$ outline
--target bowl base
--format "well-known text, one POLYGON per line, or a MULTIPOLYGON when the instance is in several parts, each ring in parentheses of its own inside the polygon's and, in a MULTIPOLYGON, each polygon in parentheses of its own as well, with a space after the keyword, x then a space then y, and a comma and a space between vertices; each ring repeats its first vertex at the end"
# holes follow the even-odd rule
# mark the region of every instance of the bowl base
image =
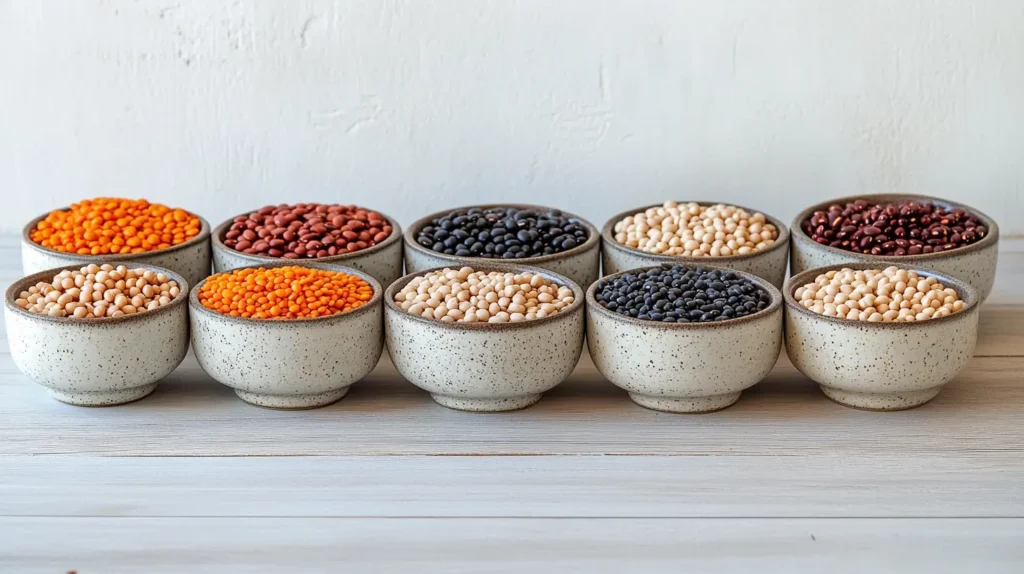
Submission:
POLYGON ((437 394, 431 394, 432 398, 439 404, 450 409, 474 412, 498 412, 518 410, 531 406, 541 399, 542 393, 531 395, 493 399, 468 398, 437 394))
POLYGON ((896 393, 870 393, 846 391, 822 385, 820 387, 824 395, 829 399, 841 405, 861 410, 878 411, 896 411, 909 409, 921 406, 933 399, 940 391, 942 387, 936 387, 919 391, 911 391, 896 393))
POLYGON ((704 397, 691 397, 679 398, 645 395, 634 393, 629 393, 631 399, 637 404, 645 408, 663 412, 697 414, 714 412, 729 407, 740 399, 741 392, 723 394, 704 397))
POLYGON ((280 410, 305 410, 323 407, 338 401, 346 395, 350 388, 349 386, 339 390, 334 390, 322 393, 302 395, 275 395, 250 392, 236 389, 235 392, 237 396, 247 403, 264 408, 280 410))
POLYGON ((47 388, 47 390, 51 397, 61 402, 75 406, 96 407, 114 406, 133 402, 141 399, 152 393, 157 388, 157 382, 149 385, 127 389, 110 391, 65 391, 47 388))

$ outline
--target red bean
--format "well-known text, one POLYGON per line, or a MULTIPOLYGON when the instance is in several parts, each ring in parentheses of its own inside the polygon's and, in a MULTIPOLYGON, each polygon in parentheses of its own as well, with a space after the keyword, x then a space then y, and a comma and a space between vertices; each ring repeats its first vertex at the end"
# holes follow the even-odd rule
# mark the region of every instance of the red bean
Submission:
POLYGON ((236 250, 292 259, 303 257, 312 258, 352 252, 369 247, 387 239, 393 232, 393 228, 380 213, 351 205, 302 204, 284 204, 263 207, 251 213, 234 218, 223 239, 225 246, 236 250))

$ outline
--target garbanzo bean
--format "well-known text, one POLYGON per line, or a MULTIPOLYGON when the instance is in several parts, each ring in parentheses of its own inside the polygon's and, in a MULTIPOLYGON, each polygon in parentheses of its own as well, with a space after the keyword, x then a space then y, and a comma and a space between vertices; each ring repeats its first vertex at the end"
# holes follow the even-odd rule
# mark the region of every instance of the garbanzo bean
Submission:
POLYGON ((130 269, 123 265, 116 267, 110 264, 97 265, 91 264, 76 271, 66 270, 56 275, 50 283, 40 282, 19 294, 16 305, 32 313, 60 317, 70 316, 79 319, 94 317, 115 317, 153 310, 168 304, 181 293, 176 281, 171 280, 164 274, 140 268, 130 269))
POLYGON ((920 276, 914 271, 891 266, 883 270, 854 270, 847 268, 829 271, 816 277, 815 281, 795 289, 794 296, 801 305, 813 312, 823 315, 872 322, 912 322, 942 317, 962 310, 965 304, 954 289, 946 287, 934 278, 920 276))
POLYGON ((666 201, 663 205, 626 217, 614 225, 614 236, 616 241, 626 246, 650 253, 695 257, 713 257, 743 255, 771 247, 778 237, 778 230, 760 213, 751 214, 741 208, 722 204, 710 206, 702 206, 696 203, 680 204, 674 201, 666 201))
POLYGON ((266 319, 312 318, 337 314, 355 309, 367 303, 373 296, 373 289, 365 280, 344 273, 293 266, 271 268, 245 268, 211 276, 198 291, 198 298, 202 305, 217 312, 236 317, 266 319))

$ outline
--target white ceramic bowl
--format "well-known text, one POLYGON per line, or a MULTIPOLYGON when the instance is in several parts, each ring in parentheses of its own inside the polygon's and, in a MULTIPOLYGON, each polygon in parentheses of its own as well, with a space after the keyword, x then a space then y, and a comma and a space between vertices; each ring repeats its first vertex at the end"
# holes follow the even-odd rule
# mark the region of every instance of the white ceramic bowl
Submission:
MULTIPOLYGON (((371 247, 351 253, 312 259, 307 258, 287 259, 254 254, 242 253, 224 245, 224 237, 233 222, 234 218, 229 219, 217 226, 212 235, 214 272, 220 273, 234 269, 245 267, 270 266, 281 263, 329 270, 354 269, 369 274, 382 285, 388 285, 403 274, 402 228, 394 218, 381 213, 392 227, 392 233, 382 242, 371 247)), ((247 215, 250 211, 240 215, 247 215)))
POLYGON ((962 372, 973 355, 978 332, 979 302, 977 290, 965 282, 946 275, 912 266, 900 266, 926 277, 934 277, 946 286, 954 289, 966 303, 963 310, 945 317, 909 323, 874 323, 819 315, 801 306, 793 296, 797 288, 813 281, 821 273, 846 267, 863 270, 885 268, 874 264, 857 263, 835 265, 806 271, 790 278, 784 287, 786 326, 785 338, 788 356, 797 369, 817 383, 828 398, 843 405, 861 409, 883 411, 908 409, 924 404, 936 396, 943 386, 962 372))
POLYGON ((721 267, 698 265, 708 269, 721 269, 753 281, 770 295, 772 303, 765 309, 747 316, 719 322, 701 323, 665 323, 622 316, 602 306, 595 298, 596 290, 606 282, 625 274, 646 271, 660 266, 631 270, 603 278, 587 291, 587 341, 591 356, 599 372, 612 383, 627 391, 634 402, 649 409, 677 413, 703 413, 724 409, 739 400, 742 391, 761 381, 773 368, 780 354, 783 337, 781 293, 768 281, 752 274, 721 267))
MULTIPOLYGON (((613 275, 627 270, 669 264, 679 264, 689 266, 719 266, 752 274, 765 279, 777 288, 781 288, 786 275, 789 245, 789 232, 785 225, 775 218, 765 214, 766 220, 777 228, 779 234, 774 244, 769 248, 747 254, 715 257, 694 257, 653 254, 623 245, 615 240, 614 226, 626 217, 662 206, 658 204, 636 208, 620 213, 607 221, 602 229, 603 275, 613 275)), ((707 206, 714 205, 721 202, 697 201, 698 205, 707 206)), ((740 206, 736 206, 754 214, 757 210, 740 206)))
POLYGON ((109 406, 135 401, 152 393, 160 380, 173 371, 184 359, 189 346, 187 295, 188 283, 178 274, 161 267, 139 264, 143 268, 165 274, 180 285, 181 292, 170 304, 151 311, 113 318, 96 318, 80 319, 33 314, 13 304, 21 292, 41 281, 48 282, 64 269, 77 270, 82 265, 73 265, 46 270, 18 280, 7 289, 5 300, 5 317, 8 341, 15 364, 30 379, 46 388, 52 397, 62 402, 82 406, 109 406))
MULTIPOLYGON (((365 377, 376 366, 383 349, 382 322, 382 288, 369 273, 334 266, 331 270, 358 276, 372 286, 375 293, 368 303, 351 311, 323 317, 299 319, 258 319, 231 317, 206 308, 198 301, 198 291, 206 281, 193 288, 189 298, 193 350, 202 369, 217 381, 233 389, 242 400, 258 406, 279 409, 307 409, 325 406, 344 398, 351 385, 365 377)), ((289 266, 279 262, 265 267, 289 266)))
POLYGON ((514 323, 446 323, 409 314, 394 303, 394 295, 423 271, 407 275, 391 285, 385 295, 385 335, 391 359, 399 373, 414 385, 429 392, 436 402, 448 408, 470 411, 505 411, 525 408, 539 401, 543 393, 555 387, 571 374, 580 357, 584 336, 584 292, 565 277, 540 268, 492 263, 473 267, 476 271, 529 272, 573 289, 575 301, 568 307, 549 317, 514 323))
POLYGON ((891 264, 895 264, 912 269, 920 267, 929 269, 964 280, 977 289, 980 301, 984 301, 991 291, 994 282, 998 255, 999 226, 994 219, 969 206, 930 196, 902 194, 874 194, 838 198, 809 207, 796 216, 792 224, 791 273, 795 275, 807 270, 851 262, 863 262, 872 264, 873 268, 884 268, 891 264), (853 252, 818 244, 803 231, 801 224, 819 210, 825 211, 833 204, 845 204, 859 199, 874 203, 910 200, 935 203, 950 209, 960 208, 977 217, 988 228, 988 234, 978 242, 964 247, 938 253, 897 256, 878 256, 853 252))
POLYGON ((600 237, 597 228, 587 221, 573 214, 562 211, 563 216, 575 219, 584 224, 588 232, 588 238, 584 243, 570 250, 561 253, 520 259, 507 259, 468 257, 463 257, 436 252, 416 243, 416 234, 434 219, 455 211, 462 211, 474 208, 485 209, 501 207, 536 210, 541 212, 553 210, 548 207, 520 204, 489 204, 453 208, 428 215, 414 222, 405 232, 405 259, 407 273, 415 273, 437 268, 446 267, 459 268, 465 266, 481 269, 493 264, 537 267, 565 277, 585 288, 599 277, 600 257, 600 237))
MULTIPOLYGON (((57 267, 78 268, 92 264, 100 265, 106 263, 114 265, 133 263, 140 267, 152 266, 170 270, 181 275, 189 285, 194 285, 211 274, 210 227, 206 220, 193 213, 200 219, 201 225, 200 233, 187 242, 165 249, 141 253, 109 255, 82 255, 59 252, 42 246, 32 241, 29 236, 38 223, 48 215, 48 213, 34 219, 24 228, 22 236, 22 260, 23 272, 27 275, 57 267)), ((65 207, 60 210, 70 209, 65 207)))

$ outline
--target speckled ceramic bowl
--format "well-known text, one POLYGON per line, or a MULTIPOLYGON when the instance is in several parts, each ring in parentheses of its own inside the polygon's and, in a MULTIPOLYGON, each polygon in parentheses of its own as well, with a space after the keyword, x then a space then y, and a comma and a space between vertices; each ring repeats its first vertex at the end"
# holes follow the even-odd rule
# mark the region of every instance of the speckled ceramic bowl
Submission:
POLYGON ((416 243, 416 234, 432 220, 458 210, 466 210, 474 208, 487 209, 498 207, 509 207, 545 211, 554 209, 549 207, 520 204, 489 204, 485 205, 458 207, 431 214, 416 221, 405 232, 405 260, 407 273, 415 273, 441 267, 459 268, 463 266, 469 266, 475 269, 484 268, 491 264, 506 264, 537 267, 565 277, 585 288, 599 277, 600 257, 600 240, 597 228, 587 221, 566 211, 562 211, 564 216, 576 219, 584 224, 588 231, 588 238, 584 243, 566 252, 543 256, 509 260, 472 257, 462 257, 435 252, 416 243))
POLYGON ((402 310, 394 301, 394 295, 413 279, 429 270, 407 275, 390 286, 385 295, 385 335, 391 359, 399 373, 413 384, 429 392, 436 402, 448 408, 470 411, 508 411, 527 407, 539 401, 543 393, 553 388, 570 375, 579 360, 584 338, 584 293, 578 286, 563 276, 535 267, 493 264, 476 266, 477 271, 528 272, 538 274, 551 281, 572 288, 575 298, 573 304, 556 314, 543 318, 514 323, 446 323, 412 315, 402 310))
POLYGON ((838 198, 809 207, 796 216, 792 224, 791 273, 795 275, 805 270, 829 266, 846 262, 869 262, 876 268, 883 268, 892 262, 910 268, 923 267, 964 280, 976 288, 981 302, 987 298, 994 284, 998 253, 999 226, 992 218, 969 206, 929 196, 901 194, 874 194, 838 198), (815 211, 826 210, 830 205, 845 203, 861 199, 874 203, 892 201, 911 200, 934 203, 949 208, 960 208, 976 216, 988 229, 989 233, 979 242, 956 249, 939 253, 898 256, 874 256, 839 249, 818 244, 801 229, 802 222, 812 216, 815 211))
POLYGON ((171 303, 156 310, 114 318, 97 318, 81 319, 52 317, 30 313, 14 304, 19 294, 40 281, 48 282, 61 271, 79 269, 82 265, 76 264, 42 271, 16 281, 6 292, 4 314, 11 353, 17 367, 33 381, 45 387, 51 396, 59 401, 78 406, 109 406, 135 401, 152 393, 160 380, 173 371, 184 359, 189 346, 187 296, 188 282, 178 274, 164 268, 141 264, 136 266, 164 274, 178 283, 182 292, 171 303))
MULTIPOLYGON (((211 265, 210 228, 206 220, 195 214, 201 221, 200 233, 189 241, 166 249, 142 253, 110 255, 82 255, 59 252, 39 245, 30 239, 30 234, 39 222, 47 216, 49 212, 34 219, 24 228, 22 236, 22 260, 23 272, 27 275, 58 267, 79 268, 94 263, 98 265, 105 263, 116 265, 133 262, 141 266, 152 266, 171 270, 181 275, 189 285, 193 285, 210 275, 211 265)), ((70 208, 59 208, 64 211, 70 208)))
MULTIPOLYGON (((785 278, 788 262, 789 232, 785 225, 775 218, 765 214, 766 220, 777 228, 779 235, 774 244, 766 249, 747 254, 716 257, 693 257, 653 254, 625 246, 614 239, 614 225, 628 216, 662 206, 658 204, 631 209, 615 216, 607 221, 602 230, 603 273, 608 276, 632 269, 668 264, 719 266, 752 274, 765 279, 777 288, 781 288, 785 278)), ((701 205, 709 206, 722 202, 696 201, 701 205)), ((751 213, 759 212, 758 210, 737 206, 751 213)))
MULTIPOLYGON (((596 289, 606 281, 613 280, 626 272, 603 278, 587 291, 587 340, 590 354, 599 372, 612 383, 626 390, 634 402, 649 409, 677 413, 704 413, 723 409, 735 403, 743 391, 761 381, 773 368, 779 356, 783 340, 782 295, 770 282, 753 274, 701 264, 705 268, 729 270, 756 283, 770 294, 772 302, 766 309, 745 317, 710 323, 664 323, 621 316, 603 307, 595 298, 596 289)), ((659 267, 659 265, 627 271, 635 273, 659 267)))
POLYGON ((932 277, 955 290, 966 303, 963 310, 945 317, 910 323, 873 323, 819 315, 799 305, 793 296, 797 288, 814 280, 819 274, 835 269, 884 269, 876 264, 855 263, 836 265, 806 271, 790 278, 784 287, 785 305, 785 337, 788 356, 797 369, 817 383, 828 398, 843 405, 861 409, 883 411, 908 409, 924 404, 936 396, 942 387, 961 372, 973 355, 978 332, 979 302, 977 290, 964 281, 913 266, 907 267, 926 277, 932 277))
MULTIPOLYGON (((250 404, 275 409, 307 409, 325 406, 339 400, 347 394, 351 385, 363 378, 376 366, 383 349, 382 320, 382 287, 369 273, 337 267, 331 269, 360 277, 372 286, 375 293, 368 303, 352 311, 318 318, 274 320, 233 317, 210 310, 199 303, 198 292, 204 282, 193 288, 189 298, 193 350, 202 369, 217 381, 234 389, 239 397, 250 404)), ((288 263, 275 262, 262 267, 287 267, 288 263)))
POLYGON ((267 266, 284 262, 293 265, 331 270, 354 269, 369 274, 382 285, 388 285, 403 274, 402 230, 396 219, 381 213, 392 226, 392 232, 384 241, 369 248, 350 253, 313 259, 296 259, 292 260, 261 255, 241 253, 224 245, 223 240, 234 218, 229 219, 217 226, 212 235, 214 271, 218 273, 244 267, 267 266))

